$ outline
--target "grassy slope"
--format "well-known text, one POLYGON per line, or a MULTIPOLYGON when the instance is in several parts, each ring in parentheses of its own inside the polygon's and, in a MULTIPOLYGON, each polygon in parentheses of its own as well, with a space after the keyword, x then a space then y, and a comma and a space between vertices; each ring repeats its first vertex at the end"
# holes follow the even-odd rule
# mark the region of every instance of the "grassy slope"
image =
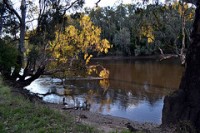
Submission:
POLYGON ((11 92, 10 88, 4 85, 3 84, 1 78, 0 80, 0 133, 12 132, 19 133, 24 133, 28 132, 39 133, 48 132, 56 133, 56 132, 60 133, 69 132, 77 133, 79 132, 83 133, 98 132, 97 130, 91 127, 80 124, 75 124, 75 123, 72 116, 67 116, 62 114, 58 111, 52 110, 47 107, 44 106, 36 103, 32 103, 28 101, 28 100, 21 96, 16 94, 11 94, 11 92))

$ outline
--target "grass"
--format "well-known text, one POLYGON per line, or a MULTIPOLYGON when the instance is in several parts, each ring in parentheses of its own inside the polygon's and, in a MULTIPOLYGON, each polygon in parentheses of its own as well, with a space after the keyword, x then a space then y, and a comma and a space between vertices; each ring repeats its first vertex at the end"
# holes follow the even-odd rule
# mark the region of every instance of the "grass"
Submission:
POLYGON ((0 80, 0 133, 32 133, 65 133, 63 132, 70 133, 87 133, 100 132, 95 129, 95 128, 85 125, 75 123, 73 117, 69 115, 65 115, 56 110, 52 110, 45 106, 37 103, 33 103, 24 98, 23 96, 15 94, 15 95, 11 93, 11 89, 3 84, 1 78, 0 80))

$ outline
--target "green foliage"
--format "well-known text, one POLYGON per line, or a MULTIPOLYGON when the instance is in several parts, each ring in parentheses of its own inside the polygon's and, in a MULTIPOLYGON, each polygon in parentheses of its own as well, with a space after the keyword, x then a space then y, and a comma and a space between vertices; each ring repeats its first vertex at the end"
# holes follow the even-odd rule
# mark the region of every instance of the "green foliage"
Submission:
POLYGON ((185 18, 186 23, 185 28, 186 40, 185 38, 186 46, 189 46, 189 41, 190 31, 192 24, 194 16, 194 8, 187 5, 186 2, 182 8, 181 2, 174 2, 168 5, 150 4, 145 7, 146 8, 141 8, 141 4, 127 4, 125 5, 121 4, 115 7, 106 7, 102 8, 92 9, 91 10, 87 9, 87 12, 90 16, 92 21, 102 29, 102 37, 107 38, 113 45, 113 49, 109 50, 113 53, 109 53, 116 55, 120 54, 125 55, 142 55, 157 54, 162 49, 164 53, 172 53, 177 54, 180 50, 182 46, 182 18, 185 18), (146 45, 153 45, 149 46, 146 45))
POLYGON ((114 46, 117 47, 117 50, 121 50, 125 55, 131 55, 130 46, 131 45, 130 38, 130 33, 129 29, 125 28, 122 29, 115 34, 113 42, 114 42, 114 46))
POLYGON ((10 44, 5 42, 6 41, 0 40, 0 70, 5 72, 9 71, 10 73, 11 67, 12 67, 16 65, 17 58, 18 52, 16 48, 15 46, 14 48, 14 46, 10 44))

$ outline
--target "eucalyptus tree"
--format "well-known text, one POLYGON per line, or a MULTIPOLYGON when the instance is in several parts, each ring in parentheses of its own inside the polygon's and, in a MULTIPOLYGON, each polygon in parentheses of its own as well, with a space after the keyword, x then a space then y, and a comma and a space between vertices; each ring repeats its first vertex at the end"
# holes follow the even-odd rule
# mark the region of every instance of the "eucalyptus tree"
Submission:
MULTIPOLYGON (((169 5, 148 5, 145 10, 141 13, 141 17, 139 21, 141 21, 141 27, 145 28, 144 32, 140 32, 149 39, 151 45, 154 45, 154 51, 155 53, 158 49, 163 56, 164 54, 165 53, 169 53, 176 54, 176 56, 180 56, 182 46, 181 41, 183 42, 181 39, 183 38, 182 35, 182 25, 178 24, 182 22, 181 16, 179 12, 180 8, 180 3, 173 3, 169 5)), ((191 7, 186 10, 184 15, 185 19, 185 22, 184 33, 190 30, 193 19, 190 18, 194 15, 193 10, 195 9, 191 7)), ((188 44, 189 38, 189 31, 185 36, 184 42, 187 42, 188 44)), ((186 3, 185 6, 187 6, 186 3)))
MULTIPOLYGON (((180 29, 180 34, 178 34, 177 39, 181 40, 180 41, 180 46, 179 50, 177 47, 177 45, 175 42, 175 46, 177 50, 176 51, 177 54, 180 58, 182 64, 186 63, 185 62, 185 55, 187 44, 188 46, 187 42, 189 42, 190 30, 190 29, 192 26, 193 19, 194 15, 194 8, 190 7, 189 7, 188 3, 181 1, 177 2, 176 2, 171 5, 170 8, 176 12, 176 16, 177 16, 176 18, 178 19, 178 23, 181 23, 181 25, 179 25, 180 29)), ((177 41, 178 40, 174 41, 177 42, 177 41)))
MULTIPOLYGON (((130 32, 130 43, 128 47, 131 52, 131 56, 132 55, 148 54, 154 54, 159 53, 163 54, 168 53, 176 54, 176 56, 180 56, 181 50, 181 44, 180 40, 182 39, 181 31, 182 27, 178 24, 182 21, 181 18, 181 6, 179 2, 177 3, 173 3, 168 5, 164 5, 154 4, 146 5, 145 8, 138 4, 126 4, 128 5, 121 4, 115 7, 109 8, 111 7, 106 7, 102 8, 94 9, 89 12, 93 22, 102 28, 103 33, 103 37, 107 38, 113 45, 113 49, 110 51, 114 52, 117 51, 122 53, 127 54, 120 46, 121 45, 116 45, 116 37, 121 30, 125 28, 127 32, 130 32)), ((192 10, 194 10, 191 6, 189 9, 186 4, 184 8, 188 8, 187 9, 184 14, 185 22, 185 32, 187 33, 185 36, 185 42, 188 42, 189 34, 189 30, 191 26, 192 19, 187 19, 194 14, 192 10)))
MULTIPOLYGON (((55 73, 59 71, 65 71, 62 69, 69 69, 67 68, 74 65, 70 65, 67 67, 61 67, 65 64, 74 58, 76 59, 79 57, 83 58, 87 62, 91 57, 90 52, 94 50, 98 52, 106 52, 109 47, 109 42, 105 40, 100 40, 100 35, 101 31, 92 24, 89 19, 82 21, 79 18, 76 22, 77 34, 79 38, 83 37, 87 38, 82 40, 83 42, 78 41, 72 36, 68 38, 68 42, 70 46, 65 49, 67 51, 61 51, 57 50, 57 46, 62 46, 59 37, 63 37, 63 39, 66 39, 67 35, 68 34, 72 33, 73 28, 69 30, 65 27, 68 27, 71 20, 66 14, 67 12, 71 11, 76 11, 83 6, 84 2, 83 0, 39 0, 37 6, 33 1, 25 0, 21 0, 20 7, 20 13, 18 10, 12 3, 12 1, 3 0, 3 4, 5 8, 8 12, 16 17, 16 21, 19 25, 19 31, 18 58, 16 61, 14 68, 14 72, 10 75, 11 72, 3 73, 5 77, 22 86, 30 84, 33 80, 38 79, 40 75, 45 74, 55 73), (58 55, 66 58, 65 63, 59 64, 57 57, 58 55), (28 22, 33 22, 31 21, 36 21, 36 26, 28 31, 29 26, 28 22), (65 52, 70 51, 76 53, 76 56, 71 56, 70 54, 66 54, 65 52), (50 66, 54 66, 54 70, 49 70, 50 66), (85 55, 84 58, 80 55, 88 53, 88 56, 85 55), (23 70, 23 74, 19 75, 21 70, 23 70), (77 46, 81 44, 85 44, 82 46, 77 46), (27 76, 31 76, 27 79, 26 78, 27 76), (76 50, 79 48, 78 53, 76 50), (53 55, 57 52, 56 56, 53 55), (90 29, 87 29, 89 25, 90 29), (52 64, 51 62, 56 61, 52 64), (69 32, 64 32, 67 30, 69 32), (52 48, 50 47, 54 44, 52 48), (87 23, 84 22, 87 21, 87 23)), ((62 47, 59 47, 58 49, 62 49, 62 47)))
POLYGON ((123 28, 115 34, 113 42, 114 42, 115 46, 119 48, 125 55, 131 55, 130 46, 130 32, 128 28, 123 28))
POLYGON ((95 9, 87 9, 89 10, 88 13, 91 19, 94 23, 96 25, 100 27, 101 27, 102 31, 101 37, 104 38, 108 39, 111 44, 113 44, 114 47, 111 50, 115 49, 114 43, 113 42, 114 36, 117 30, 116 21, 117 20, 114 8, 112 7, 103 7, 101 8, 99 7, 95 9))
MULTIPOLYGON (((19 23, 19 42, 18 46, 19 54, 17 64, 13 73, 13 79, 16 80, 16 78, 19 78, 23 80, 25 76, 20 76, 19 73, 22 67, 24 61, 25 45, 24 47, 26 29, 27 25, 26 20, 28 16, 27 10, 31 8, 31 7, 28 6, 33 6, 33 2, 32 2, 28 0, 21 0, 20 6, 20 10, 21 12, 19 13, 16 8, 14 8, 12 1, 3 0, 2 4, 9 12, 11 14, 16 15, 14 16, 18 19, 15 20, 19 23)), ((70 4, 68 3, 69 1, 66 3, 64 3, 61 1, 43 0, 39 0, 39 13, 37 21, 38 19, 38 24, 40 24, 40 21, 43 17, 44 19, 44 14, 46 14, 48 10, 49 11, 56 6, 56 8, 61 8, 62 6, 63 11, 63 15, 66 14, 64 13, 78 3, 79 5, 83 4, 82 1, 76 0, 78 1, 75 1, 70 4), (64 4, 66 5, 63 5, 64 4)), ((43 71, 44 68, 43 67, 38 69, 38 73, 40 71, 43 71)), ((31 19, 35 19, 33 15, 31 19)), ((26 73, 25 71, 24 75, 26 73)), ((38 77, 37 75, 36 77, 38 77)))

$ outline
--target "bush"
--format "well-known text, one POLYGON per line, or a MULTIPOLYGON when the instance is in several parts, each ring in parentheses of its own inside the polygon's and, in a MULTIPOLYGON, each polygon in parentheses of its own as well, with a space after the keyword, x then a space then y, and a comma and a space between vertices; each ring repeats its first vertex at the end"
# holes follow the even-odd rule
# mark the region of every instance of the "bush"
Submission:
POLYGON ((154 54, 155 49, 153 44, 144 46, 136 45, 135 51, 133 52, 135 52, 135 56, 146 55, 150 55, 154 54))
POLYGON ((3 72, 1 71, 6 72, 10 72, 11 68, 12 67, 16 65, 16 63, 18 52, 17 50, 13 45, 9 44, 2 40, 0 40, 0 71, 3 72))

